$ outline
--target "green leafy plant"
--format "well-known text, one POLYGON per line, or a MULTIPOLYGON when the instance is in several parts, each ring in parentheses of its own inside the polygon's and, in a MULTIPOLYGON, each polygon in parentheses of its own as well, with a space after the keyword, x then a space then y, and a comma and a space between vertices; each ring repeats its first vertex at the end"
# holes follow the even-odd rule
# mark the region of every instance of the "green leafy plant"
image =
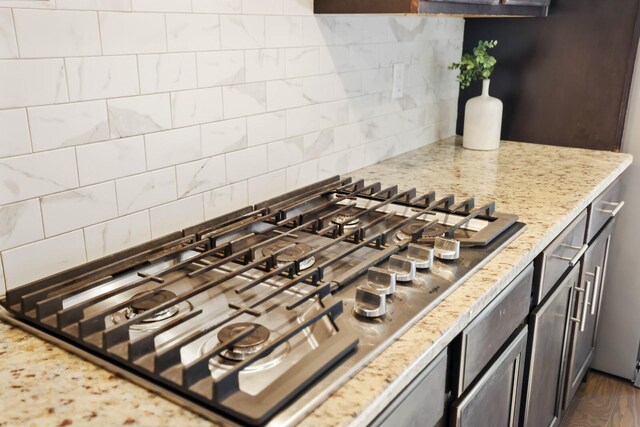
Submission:
POLYGON ((457 79, 462 89, 468 87, 473 81, 481 79, 489 79, 497 62, 495 58, 487 53, 487 49, 493 48, 499 43, 495 40, 489 41, 479 41, 477 46, 473 50, 473 54, 465 53, 462 57, 460 63, 452 63, 449 67, 450 70, 460 69, 460 73, 458 74, 457 79))

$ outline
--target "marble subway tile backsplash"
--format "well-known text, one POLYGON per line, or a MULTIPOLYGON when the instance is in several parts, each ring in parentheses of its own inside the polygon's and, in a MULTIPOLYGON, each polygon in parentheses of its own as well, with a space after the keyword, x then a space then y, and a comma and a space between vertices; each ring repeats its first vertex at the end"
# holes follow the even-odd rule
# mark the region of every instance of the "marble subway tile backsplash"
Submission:
POLYGON ((332 175, 341 174, 430 143, 454 133, 458 90, 454 75, 445 67, 461 53, 464 21, 457 18, 390 16, 313 16, 313 0, 52 0, 44 2, 0 2, 0 221, 0 292, 118 251, 332 175), (404 97, 391 99, 392 68, 395 63, 405 63, 404 97))

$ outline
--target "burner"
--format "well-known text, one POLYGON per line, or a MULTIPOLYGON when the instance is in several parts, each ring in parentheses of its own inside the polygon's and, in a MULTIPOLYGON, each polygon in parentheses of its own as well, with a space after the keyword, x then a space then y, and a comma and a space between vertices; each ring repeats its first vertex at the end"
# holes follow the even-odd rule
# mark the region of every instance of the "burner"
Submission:
POLYGON ((345 229, 356 228, 360 222, 360 218, 353 218, 353 215, 342 213, 335 216, 330 221, 338 225, 343 225, 345 229))
POLYGON ((287 263, 297 260, 300 260, 299 265, 300 270, 304 270, 310 268, 315 262, 314 256, 304 257, 312 251, 312 249, 308 244, 283 241, 262 249, 262 251, 265 256, 269 256, 285 247, 292 245, 292 246, 279 253, 276 257, 279 268, 287 263))
MULTIPOLYGON (((437 223, 424 230, 418 240, 421 243, 433 242, 437 236, 441 236, 449 229, 441 223, 437 223)), ((395 236, 398 241, 407 240, 411 239, 412 235, 416 233, 416 232, 427 223, 420 221, 415 221, 404 226, 397 232, 395 236)))
POLYGON ((236 343, 230 348, 220 355, 226 358, 237 361, 245 360, 252 354, 256 353, 265 347, 269 338, 270 334, 269 330, 265 327, 258 324, 246 322, 229 325, 220 330, 218 334, 218 340, 223 344, 231 340, 234 336, 251 327, 255 327, 254 331, 236 343))
MULTIPOLYGON (((131 319, 138 315, 143 313, 148 310, 152 309, 176 297, 176 294, 167 290, 160 290, 152 292, 142 292, 135 295, 131 298, 131 303, 125 310, 125 315, 127 319, 131 319)), ((175 305, 163 310, 148 318, 143 320, 143 322, 155 322, 167 319, 176 315, 179 310, 179 305, 175 305)))

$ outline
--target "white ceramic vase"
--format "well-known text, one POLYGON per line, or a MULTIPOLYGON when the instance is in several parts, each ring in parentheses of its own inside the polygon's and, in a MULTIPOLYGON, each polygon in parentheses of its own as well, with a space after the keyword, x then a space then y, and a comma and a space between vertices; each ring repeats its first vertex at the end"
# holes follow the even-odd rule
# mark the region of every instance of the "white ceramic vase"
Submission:
POLYGON ((466 102, 463 135, 463 147, 475 150, 495 150, 499 148, 503 107, 502 103, 499 99, 489 96, 489 90, 490 80, 486 78, 483 82, 482 95, 470 99, 466 102))

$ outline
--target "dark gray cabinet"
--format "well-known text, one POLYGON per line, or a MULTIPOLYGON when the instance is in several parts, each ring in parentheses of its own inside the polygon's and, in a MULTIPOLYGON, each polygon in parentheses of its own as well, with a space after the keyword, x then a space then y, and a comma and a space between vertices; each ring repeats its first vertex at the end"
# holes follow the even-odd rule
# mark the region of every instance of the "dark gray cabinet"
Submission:
POLYGON ((512 427, 518 425, 523 379, 523 369, 527 343, 527 326, 523 325, 517 331, 507 346, 481 377, 458 399, 452 405, 450 425, 457 427, 512 427))
POLYGON ((605 282, 606 264, 613 225, 612 220, 591 244, 585 255, 580 287, 576 289, 576 296, 573 306, 572 322, 570 334, 571 338, 568 356, 566 390, 564 396, 564 409, 568 407, 588 369, 592 359, 595 346, 596 331, 601 299, 605 282))
POLYGON ((448 359, 446 348, 440 355, 436 357, 400 395, 380 414, 370 427, 432 427, 444 425, 445 419, 448 395, 446 388, 448 371, 447 366, 448 359))
POLYGON ((523 423, 524 427, 542 427, 555 426, 559 423, 561 414, 561 401, 563 386, 567 337, 569 328, 568 315, 573 305, 573 291, 578 285, 580 277, 580 264, 576 264, 573 268, 547 299, 532 312, 530 319, 531 340, 529 357, 527 387, 523 423))

